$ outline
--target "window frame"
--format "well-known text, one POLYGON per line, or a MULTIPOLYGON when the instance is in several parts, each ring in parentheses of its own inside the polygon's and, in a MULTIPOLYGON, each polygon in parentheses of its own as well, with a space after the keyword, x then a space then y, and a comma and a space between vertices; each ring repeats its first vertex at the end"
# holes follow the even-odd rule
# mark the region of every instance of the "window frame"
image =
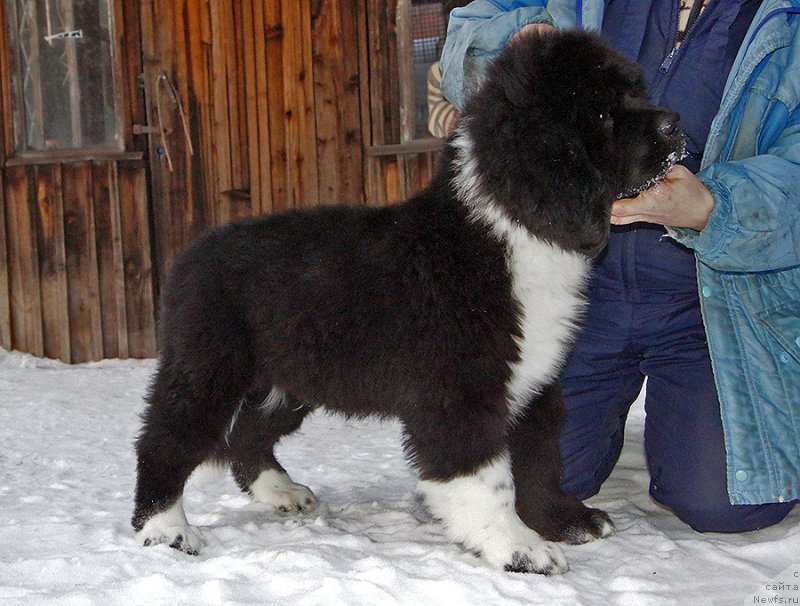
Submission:
POLYGON ((369 153, 374 156, 387 156, 436 152, 444 146, 444 140, 433 136, 421 137, 416 136, 416 103, 414 89, 413 60, 413 45, 412 0, 395 0, 395 22, 398 84, 399 92, 399 121, 400 139, 399 143, 373 145, 369 153))
MULTIPOLYGON (((6 166, 100 159, 119 160, 136 160, 142 157, 141 152, 127 151, 128 147, 127 134, 128 126, 125 122, 124 100, 123 67, 119 35, 121 7, 120 0, 107 0, 109 16, 109 56, 112 110, 115 118, 115 128, 107 134, 117 142, 111 145, 89 145, 80 147, 48 149, 32 149, 28 147, 27 115, 23 99, 24 94, 22 81, 23 71, 19 30, 18 0, 0 0, 5 4, 4 8, 7 19, 5 35, 8 43, 6 60, 8 64, 11 96, 8 113, 11 119, 12 145, 5 162, 6 166)), ((65 39, 64 44, 71 43, 65 39)))

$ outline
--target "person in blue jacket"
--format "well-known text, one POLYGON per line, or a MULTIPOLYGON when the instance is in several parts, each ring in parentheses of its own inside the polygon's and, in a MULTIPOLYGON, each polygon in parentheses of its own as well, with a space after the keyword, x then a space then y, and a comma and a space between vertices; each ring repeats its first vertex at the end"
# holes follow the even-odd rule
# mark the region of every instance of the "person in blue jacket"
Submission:
POLYGON ((652 100, 680 113, 689 154, 663 181, 635 198, 617 201, 612 210, 612 236, 606 251, 597 259, 586 322, 562 377, 567 414, 562 440, 565 490, 583 500, 597 492, 620 456, 627 413, 647 377, 645 443, 652 497, 699 531, 740 532, 769 526, 782 520, 800 497, 800 0, 549 0, 478 0, 452 12, 441 61, 443 94, 459 109, 488 64, 513 37, 547 25, 596 30, 644 69, 652 100))

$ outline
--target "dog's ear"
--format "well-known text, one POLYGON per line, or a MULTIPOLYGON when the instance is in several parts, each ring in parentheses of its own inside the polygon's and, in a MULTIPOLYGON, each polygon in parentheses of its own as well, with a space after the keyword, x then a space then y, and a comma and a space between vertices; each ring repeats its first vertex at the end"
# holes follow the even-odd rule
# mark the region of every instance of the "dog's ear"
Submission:
POLYGON ((514 44, 509 49, 499 66, 505 73, 501 79, 504 97, 515 107, 524 107, 532 99, 531 88, 540 78, 541 65, 537 59, 537 54, 533 48, 538 36, 530 35, 514 44))
POLYGON ((522 77, 519 71, 514 66, 508 66, 509 76, 502 79, 503 91, 504 96, 513 107, 522 107, 531 99, 530 95, 527 91, 530 84, 530 79, 526 77, 522 77))

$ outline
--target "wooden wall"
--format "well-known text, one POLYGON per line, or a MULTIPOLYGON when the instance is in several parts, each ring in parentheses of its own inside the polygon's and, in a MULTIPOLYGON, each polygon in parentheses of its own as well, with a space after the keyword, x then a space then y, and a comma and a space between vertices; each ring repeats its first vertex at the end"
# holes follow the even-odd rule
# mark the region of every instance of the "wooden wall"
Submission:
POLYGON ((27 200, 28 204, 13 204, 7 211, 8 278, 13 312, 9 317, 14 347, 34 354, 71 362, 116 357, 148 357, 155 352, 152 279, 148 219, 145 205, 146 187, 143 169, 135 163, 81 161, 46 164, 9 166, 5 172, 5 197, 9 200, 27 200))
POLYGON ((125 157, 115 159, 88 157, 36 164, 15 159, 11 113, 7 38, 0 34, 0 129, 3 139, 0 176, 0 345, 74 362, 110 357, 147 357, 156 355, 155 322, 159 286, 177 253, 205 228, 241 217, 327 203, 380 205, 400 200, 426 184, 434 167, 436 145, 424 145, 413 153, 392 146, 399 143, 399 103, 394 0, 113 0, 117 13, 121 106, 125 122, 125 157))
MULTIPOLYGON (((120 152, 93 154, 80 151, 54 154, 39 153, 17 156, 14 143, 9 39, 0 35, 0 166, 0 346, 74 363, 111 357, 148 357, 156 353, 150 219, 145 155, 136 149, 131 124, 143 120, 143 99, 139 93, 138 76, 140 69, 138 6, 130 0, 115 0, 114 7, 119 82, 118 103, 125 146, 120 152)), ((5 3, 0 3, 0 22, 5 23, 5 3)))
MULTIPOLYGON (((170 172, 165 155, 154 150, 153 193, 160 271, 166 268, 176 253, 203 228, 239 217, 322 203, 364 203, 364 152, 370 141, 363 120, 360 46, 363 36, 364 4, 341 0, 302 1, 292 0, 177 0, 170 2, 143 2, 143 23, 149 23, 143 34, 149 123, 158 123, 159 109, 164 123, 175 129, 165 137, 174 166, 170 172), (195 155, 191 155, 180 124, 182 106, 195 155), (180 104, 170 99, 164 77, 175 87, 180 104)), ((155 135, 150 144, 156 149, 165 143, 155 135)))

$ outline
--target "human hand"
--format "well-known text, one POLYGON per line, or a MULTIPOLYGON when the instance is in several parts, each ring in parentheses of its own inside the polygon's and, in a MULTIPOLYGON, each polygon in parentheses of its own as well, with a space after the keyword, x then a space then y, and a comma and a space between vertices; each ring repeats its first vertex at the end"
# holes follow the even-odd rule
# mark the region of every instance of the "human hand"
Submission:
POLYGON ((614 202, 611 211, 611 223, 615 225, 624 225, 640 221, 673 227, 688 228, 700 231, 704 228, 715 205, 714 197, 705 186, 692 172, 681 165, 675 165, 663 179, 634 197, 621 199, 614 202))
POLYGON ((524 26, 517 32, 513 35, 509 41, 509 44, 513 44, 522 37, 533 35, 537 36, 549 32, 558 30, 555 26, 549 23, 532 23, 524 26))

